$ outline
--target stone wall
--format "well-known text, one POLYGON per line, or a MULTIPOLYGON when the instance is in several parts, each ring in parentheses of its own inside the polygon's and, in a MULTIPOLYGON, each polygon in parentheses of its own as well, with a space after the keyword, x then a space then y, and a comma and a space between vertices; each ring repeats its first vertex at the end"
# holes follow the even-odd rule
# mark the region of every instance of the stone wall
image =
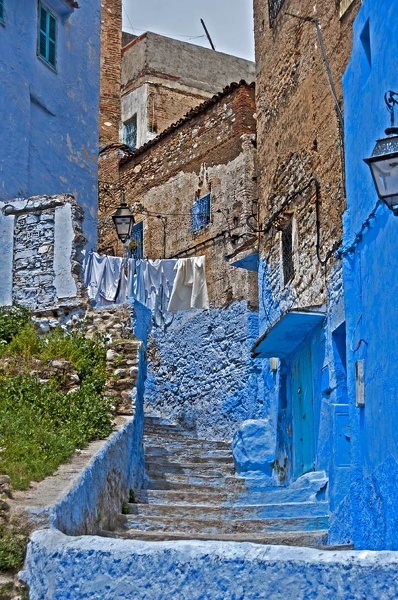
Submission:
POLYGON ((28 307, 35 311, 52 309, 61 304, 78 305, 85 297, 85 291, 82 281, 82 251, 86 241, 82 229, 84 215, 82 209, 71 195, 50 196, 41 196, 5 203, 1 205, 0 225, 2 232, 1 244, 3 257, 2 266, 3 283, 1 293, 1 304, 9 304, 15 302, 28 307))
MULTIPOLYGON (((243 84, 233 86, 191 113, 186 119, 131 155, 121 167, 121 181, 125 188, 127 203, 131 206, 137 221, 144 220, 144 257, 155 258, 204 254, 206 258, 210 301, 215 306, 224 306, 235 300, 247 299, 252 308, 257 304, 256 273, 231 268, 224 260, 247 236, 246 216, 253 212, 253 203, 256 197, 255 182, 255 151, 253 146, 255 129, 253 87, 243 84), (195 199, 204 195, 211 192, 211 223, 197 232, 191 232, 191 208, 195 199)), ((118 198, 103 194, 100 199, 100 220, 103 234, 100 241, 100 248, 118 248, 111 216, 117 205, 118 198)), ((101 161, 112 161, 107 152, 102 155, 101 161)))
POLYGON ((302 2, 298 8, 292 0, 285 0, 274 22, 270 25, 268 18, 268 1, 255 0, 254 5, 257 72, 256 89, 258 151, 258 175, 260 210, 260 229, 281 209, 285 199, 306 185, 312 177, 317 177, 320 187, 319 219, 316 218, 314 188, 295 198, 282 210, 281 217, 261 237, 260 252, 267 264, 270 274, 269 282, 275 304, 281 302, 281 308, 294 304, 300 306, 322 303, 327 300, 327 277, 334 258, 332 253, 327 264, 322 264, 317 255, 317 245, 320 258, 325 259, 342 237, 342 216, 345 206, 343 133, 339 121, 315 25, 311 18, 316 17, 319 21, 328 60, 340 107, 343 111, 341 78, 350 56, 353 19, 360 3, 355 1, 340 20, 338 3, 322 0, 315 5, 310 0, 302 2), (293 218, 294 275, 286 286, 283 277, 281 250, 281 233, 284 218, 293 218), (296 14, 303 19, 293 18, 288 13, 296 14))
POLYGON ((102 0, 101 5, 101 70, 100 93, 100 109, 99 140, 100 146, 119 141, 120 105, 121 83, 121 59, 122 37, 122 0, 102 0))

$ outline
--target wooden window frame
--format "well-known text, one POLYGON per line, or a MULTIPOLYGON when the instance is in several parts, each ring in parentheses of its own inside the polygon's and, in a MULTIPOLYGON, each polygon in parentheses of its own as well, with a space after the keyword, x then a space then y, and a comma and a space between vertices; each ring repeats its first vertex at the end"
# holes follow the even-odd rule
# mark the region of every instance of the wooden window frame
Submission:
POLYGON ((57 54, 58 22, 57 18, 50 9, 41 2, 38 3, 38 27, 37 50, 37 56, 47 64, 51 68, 56 71, 57 69, 57 54), (42 19, 43 13, 45 16, 45 29, 42 28, 42 19), (44 40, 45 48, 41 47, 44 40), (52 54, 54 58, 52 59, 52 54))

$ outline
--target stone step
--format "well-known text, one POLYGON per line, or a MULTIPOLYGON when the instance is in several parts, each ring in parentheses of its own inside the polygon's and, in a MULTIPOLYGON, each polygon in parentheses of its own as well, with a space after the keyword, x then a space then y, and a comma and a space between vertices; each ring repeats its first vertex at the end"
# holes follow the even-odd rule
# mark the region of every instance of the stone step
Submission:
POLYGON ((150 446, 144 445, 145 457, 152 460, 163 459, 175 460, 176 459, 183 459, 187 458, 192 463, 204 463, 208 464, 210 461, 217 463, 234 465, 231 450, 205 450, 201 449, 197 450, 191 447, 187 449, 182 446, 172 452, 171 451, 159 446, 150 446))
POLYGON ((186 489, 168 490, 154 490, 148 489, 142 490, 135 490, 135 497, 138 503, 172 504, 187 504, 205 505, 207 504, 225 506, 231 504, 233 499, 230 494, 216 488, 207 488, 209 489, 187 487, 186 489))
POLYGON ((133 515, 150 516, 160 516, 173 517, 176 519, 184 518, 221 519, 236 519, 240 520, 249 519, 275 519, 289 517, 328 517, 328 502, 306 503, 271 504, 238 506, 223 506, 207 504, 198 505, 192 504, 150 504, 134 503, 128 504, 129 514, 133 515))
POLYGON ((120 515, 120 522, 128 529, 137 529, 151 531, 186 531, 192 533, 209 533, 214 535, 220 533, 255 533, 278 532, 309 531, 313 531, 326 530, 328 526, 328 517, 281 518, 277 519, 254 519, 250 520, 246 519, 222 519, 200 518, 196 519, 191 517, 177 519, 173 516, 126 515, 120 515))
POLYGON ((253 533, 227 534, 211 534, 183 532, 147 531, 131 530, 119 530, 112 532, 103 531, 101 534, 107 537, 114 537, 124 539, 133 539, 145 541, 202 540, 241 542, 248 542, 260 544, 271 545, 301 546, 319 549, 323 547, 327 537, 327 531, 307 532, 309 531, 253 533))
POLYGON ((183 449, 213 450, 228 450, 232 456, 231 444, 228 442, 201 439, 193 437, 188 434, 184 437, 179 434, 166 434, 162 435, 159 433, 150 434, 144 430, 143 437, 144 446, 151 445, 161 446, 166 449, 174 448, 183 449))
POLYGON ((147 461, 145 458, 145 469, 148 476, 155 479, 162 476, 162 474, 177 474, 195 476, 203 476, 222 477, 234 475, 234 467, 231 465, 222 464, 214 465, 211 463, 191 463, 185 462, 181 463, 165 461, 147 461))
POLYGON ((245 489, 245 485, 243 481, 238 479, 232 475, 221 476, 217 474, 216 476, 208 475, 189 475, 168 473, 164 473, 156 478, 148 478, 146 484, 147 489, 169 490, 173 489, 177 490, 191 488, 213 487, 218 488, 222 487, 225 491, 234 493, 239 491, 243 492, 245 489))

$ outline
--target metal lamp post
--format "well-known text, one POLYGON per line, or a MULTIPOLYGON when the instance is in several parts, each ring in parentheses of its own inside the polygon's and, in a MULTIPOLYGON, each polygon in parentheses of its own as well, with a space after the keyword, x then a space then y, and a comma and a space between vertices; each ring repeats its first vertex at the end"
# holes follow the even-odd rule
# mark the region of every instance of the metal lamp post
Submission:
POLYGON ((379 198, 391 209, 394 215, 398 216, 398 128, 394 124, 394 106, 398 104, 398 92, 389 91, 385 95, 385 101, 391 116, 391 126, 385 130, 386 137, 378 139, 375 147, 370 158, 365 158, 364 160, 370 168, 379 198))
POLYGON ((126 240, 130 238, 133 226, 135 222, 134 217, 126 203, 123 200, 120 205, 112 216, 116 229, 117 234, 122 243, 125 243, 126 240))

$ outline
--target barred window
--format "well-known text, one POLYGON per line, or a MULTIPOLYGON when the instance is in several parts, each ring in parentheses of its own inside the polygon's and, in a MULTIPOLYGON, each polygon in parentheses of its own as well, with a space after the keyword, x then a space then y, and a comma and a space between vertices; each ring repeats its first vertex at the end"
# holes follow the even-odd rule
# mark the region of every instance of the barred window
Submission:
POLYGON ((269 14, 269 21, 270 27, 272 27, 277 16, 284 2, 284 0, 268 0, 269 14))
POLYGON ((123 142, 127 145, 132 149, 136 149, 137 145, 137 113, 132 118, 123 123, 123 142))
POLYGON ((143 222, 141 221, 133 226, 132 231, 129 242, 127 245, 131 258, 139 259, 143 258, 143 222))
POLYGON ((56 57, 57 35, 57 21, 54 15, 46 8, 41 4, 39 4, 38 42, 38 46, 37 50, 38 56, 55 69, 56 67, 56 57))
POLYGON ((208 194, 195 201, 192 207, 191 212, 191 231, 195 232, 207 226, 210 222, 210 194, 208 194))
POLYGON ((294 274, 293 249, 293 220, 291 217, 282 230, 282 260, 283 274, 284 286, 293 278, 294 274))

